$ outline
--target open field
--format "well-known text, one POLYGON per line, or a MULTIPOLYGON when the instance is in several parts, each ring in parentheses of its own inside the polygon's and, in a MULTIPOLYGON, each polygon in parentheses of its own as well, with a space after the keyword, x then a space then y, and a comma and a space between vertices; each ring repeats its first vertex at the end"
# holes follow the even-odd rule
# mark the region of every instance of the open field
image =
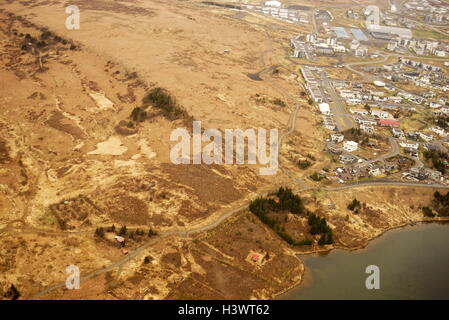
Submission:
MULTIPOLYGON (((122 255, 119 249, 110 257, 108 245, 98 244, 93 235, 96 228, 114 225, 148 231, 151 227, 159 232, 208 223, 219 212, 249 199, 268 186, 278 184, 286 179, 281 172, 271 177, 260 176, 256 165, 196 166, 177 166, 170 162, 170 131, 180 127, 192 128, 189 118, 170 119, 153 107, 147 109, 147 121, 133 122, 130 116, 149 90, 159 86, 169 91, 190 117, 202 121, 203 128, 231 129, 264 128, 278 128, 281 133, 288 130, 291 113, 297 102, 289 92, 298 92, 302 89, 294 70, 280 68, 263 75, 264 81, 252 81, 247 75, 277 64, 277 56, 283 57, 287 34, 282 30, 271 30, 272 25, 253 25, 232 16, 232 12, 196 4, 145 2, 134 5, 104 1, 86 1, 79 4, 82 10, 82 26, 79 31, 65 29, 64 2, 31 1, 2 3, 0 39, 2 85, 0 89, 2 103, 0 134, 2 151, 0 236, 7 252, 14 253, 23 243, 25 252, 32 241, 36 241, 48 251, 51 271, 35 277, 21 267, 20 255, 6 263, 0 281, 18 285, 23 295, 29 297, 39 289, 63 278, 66 264, 79 262, 85 270, 95 270, 122 255), (74 236, 73 244, 89 252, 82 261, 70 257, 58 260, 58 250, 71 250, 64 242, 74 236), (61 236, 47 238, 39 236, 40 232, 61 236), (24 238, 9 239, 16 233, 25 233, 24 238)), ((311 148, 320 133, 311 126, 302 136, 311 148)), ((309 111, 305 110, 298 123, 315 116, 309 111)), ((35 264, 45 263, 38 253, 35 264)), ((296 154, 302 154, 300 144, 297 140, 296 154)), ((131 250, 135 247, 131 240, 126 249, 131 250)))

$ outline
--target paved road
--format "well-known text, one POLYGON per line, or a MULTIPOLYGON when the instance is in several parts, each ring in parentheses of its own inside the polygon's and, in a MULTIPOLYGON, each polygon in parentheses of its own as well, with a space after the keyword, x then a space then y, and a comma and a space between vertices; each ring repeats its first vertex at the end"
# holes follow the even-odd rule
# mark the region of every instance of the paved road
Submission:
POLYGON ((356 182, 337 187, 327 188, 320 189, 320 190, 331 191, 338 191, 357 188, 375 186, 391 186, 393 187, 398 186, 419 187, 426 188, 445 189, 449 189, 449 185, 433 184, 427 184, 416 182, 404 182, 384 180, 367 180, 365 181, 356 182))
POLYGON ((367 73, 356 70, 354 67, 359 66, 369 65, 385 63, 390 57, 390 55, 382 55, 384 58, 381 60, 370 61, 362 62, 355 62, 344 64, 345 67, 352 72, 356 74, 369 81, 372 81, 378 79, 378 77, 371 74, 367 74, 367 73))
POLYGON ((378 161, 384 161, 389 158, 398 155, 400 152, 400 147, 398 142, 395 138, 391 137, 389 137, 389 141, 391 148, 391 150, 387 153, 381 155, 373 159, 368 160, 361 164, 364 166, 374 163, 378 161))
POLYGON ((348 130, 355 127, 355 123, 352 119, 352 115, 348 115, 345 108, 345 104, 343 103, 339 94, 336 90, 331 80, 327 79, 322 81, 322 87, 326 88, 333 101, 333 107, 334 105, 333 111, 335 122, 337 126, 337 131, 342 132, 348 130))

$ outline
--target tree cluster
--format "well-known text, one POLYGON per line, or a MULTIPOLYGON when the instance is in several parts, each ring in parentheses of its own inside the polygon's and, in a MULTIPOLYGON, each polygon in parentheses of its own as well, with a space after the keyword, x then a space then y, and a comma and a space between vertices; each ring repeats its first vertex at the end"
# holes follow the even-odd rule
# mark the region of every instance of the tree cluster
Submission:
POLYGON ((101 227, 97 228, 96 227, 95 235, 101 238, 104 238, 104 229, 101 227))
POLYGON ((310 213, 308 219, 308 223, 311 228, 310 229, 310 233, 313 235, 321 234, 321 236, 318 242, 318 244, 322 246, 322 245, 331 244, 333 243, 333 234, 331 229, 328 225, 325 218, 324 217, 322 218, 313 213, 310 213))
POLYGON ((275 207, 277 210, 288 211, 289 211, 294 214, 299 214, 304 213, 305 209, 301 199, 299 196, 294 194, 290 188, 285 188, 285 190, 282 186, 278 191, 277 194, 278 199, 279 197, 279 202, 275 203, 275 207))
POLYGON ((280 226, 280 221, 277 219, 268 217, 268 212, 273 212, 288 211, 294 214, 300 214, 306 211, 303 205, 301 198, 293 193, 291 189, 281 187, 276 194, 279 200, 279 201, 269 198, 260 197, 251 202, 248 209, 259 218, 261 222, 265 224, 275 231, 281 238, 292 246, 301 245, 310 245, 311 241, 304 240, 299 242, 292 238, 289 234, 285 232, 285 228, 280 226))
POLYGON ((370 135, 357 128, 352 128, 348 130, 341 133, 345 136, 346 141, 347 140, 351 140, 363 145, 365 145, 369 142, 370 138, 372 138, 380 141, 384 141, 388 140, 384 136, 376 134, 372 135, 370 135))
POLYGON ((310 179, 314 181, 318 181, 317 182, 322 180, 326 178, 325 175, 323 175, 317 172, 315 172, 309 176, 310 179))
POLYGON ((434 149, 426 151, 423 154, 426 160, 430 160, 433 168, 438 171, 439 171, 444 175, 447 171, 447 165, 449 158, 449 154, 441 151, 433 150, 434 149))
POLYGON ((298 161, 298 164, 299 168, 304 169, 305 169, 311 166, 312 164, 307 158, 306 160, 302 160, 298 161))
POLYGON ((182 106, 179 105, 174 97, 172 97, 168 91, 162 88, 158 87, 153 89, 147 94, 146 94, 142 100, 142 107, 145 108, 151 105, 156 108, 163 110, 168 119, 172 120, 181 118, 187 115, 187 113, 182 106))
POLYGON ((449 216, 449 192, 446 193, 446 195, 439 193, 441 192, 436 191, 434 194, 433 207, 440 217, 441 216, 449 216))
POLYGON ((278 98, 277 98, 273 100, 272 103, 281 107, 286 107, 286 103, 282 100, 278 98))
POLYGON ((352 199, 354 200, 352 202, 348 204, 347 208, 355 213, 358 213, 361 208, 361 202, 356 199, 352 199))
POLYGON ((431 208, 427 206, 423 207, 422 210, 423 214, 427 217, 434 217, 437 215, 433 212, 432 208, 431 208))

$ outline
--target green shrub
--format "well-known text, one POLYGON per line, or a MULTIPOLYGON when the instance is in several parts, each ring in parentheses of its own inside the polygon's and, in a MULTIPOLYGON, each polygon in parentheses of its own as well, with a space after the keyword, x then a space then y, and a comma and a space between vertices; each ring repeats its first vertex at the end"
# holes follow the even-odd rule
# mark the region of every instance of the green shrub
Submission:
POLYGON ((350 210, 356 212, 354 213, 358 213, 358 212, 361 207, 361 203, 357 199, 353 199, 353 201, 349 204, 348 204, 347 208, 350 210))
POLYGON ((431 208, 426 206, 427 207, 423 207, 422 210, 424 215, 428 217, 435 217, 435 214, 431 208))
POLYGON ((167 90, 158 87, 151 90, 142 100, 142 105, 144 109, 150 105, 156 108, 163 110, 168 119, 172 119, 172 120, 181 118, 187 116, 187 112, 177 103, 175 98, 173 98, 167 90))
POLYGON ((311 162, 310 161, 306 159, 307 160, 300 160, 298 163, 299 168, 304 169, 305 169, 311 166, 311 162))
POLYGON ((286 103, 280 99, 277 98, 273 100, 272 103, 281 107, 285 107, 286 105, 286 103))

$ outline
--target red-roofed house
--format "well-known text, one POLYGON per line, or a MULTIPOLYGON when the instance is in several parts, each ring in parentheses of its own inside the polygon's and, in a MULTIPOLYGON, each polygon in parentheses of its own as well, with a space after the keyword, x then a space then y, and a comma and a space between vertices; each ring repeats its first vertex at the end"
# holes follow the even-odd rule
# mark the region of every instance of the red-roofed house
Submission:
POLYGON ((251 263, 257 265, 262 265, 264 261, 266 254, 263 254, 252 251, 252 252, 249 253, 246 260, 251 263))
POLYGON ((398 127, 400 126, 400 122, 393 120, 384 119, 380 119, 379 121, 378 119, 378 125, 381 126, 398 127))

